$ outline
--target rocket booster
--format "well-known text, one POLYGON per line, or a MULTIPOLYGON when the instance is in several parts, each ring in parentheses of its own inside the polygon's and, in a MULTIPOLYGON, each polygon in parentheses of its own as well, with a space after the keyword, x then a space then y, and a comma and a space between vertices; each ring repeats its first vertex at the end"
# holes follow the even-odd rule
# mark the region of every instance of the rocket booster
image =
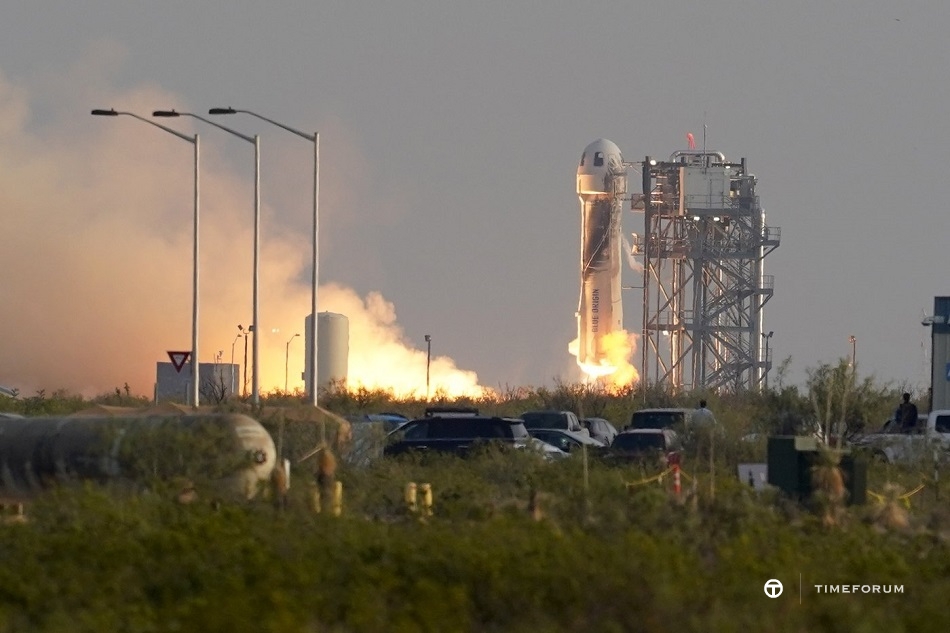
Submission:
POLYGON ((577 317, 578 322, 577 363, 587 374, 604 376, 616 370, 608 358, 607 335, 622 331, 621 271, 622 249, 621 225, 622 198, 626 191, 626 175, 620 150, 616 144, 606 139, 599 139, 586 146, 577 171, 577 192, 581 206, 580 296, 577 317))

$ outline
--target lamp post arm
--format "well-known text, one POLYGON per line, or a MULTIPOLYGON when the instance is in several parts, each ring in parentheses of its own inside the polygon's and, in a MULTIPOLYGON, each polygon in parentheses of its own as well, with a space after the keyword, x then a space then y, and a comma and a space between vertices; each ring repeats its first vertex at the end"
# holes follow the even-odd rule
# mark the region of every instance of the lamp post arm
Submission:
MULTIPOLYGON (((214 122, 199 115, 189 112, 179 112, 175 110, 157 110, 153 112, 153 116, 157 117, 174 118, 185 116, 194 118, 238 137, 250 143, 255 143, 255 139, 232 129, 214 122)), ((156 123, 152 123, 160 127, 164 127, 156 123)))
POLYGON ((189 116, 232 134, 248 142, 253 144, 256 142, 254 137, 248 136, 237 131, 217 123, 198 115, 191 113, 179 113, 183 116, 189 116))
POLYGON ((129 116, 149 124, 165 131, 193 144, 196 144, 196 138, 186 135, 179 131, 156 122, 131 112, 121 111, 114 111, 116 115, 122 115, 129 116))
POLYGON ((316 134, 308 134, 286 125, 251 111, 245 110, 228 109, 236 113, 243 113, 248 114, 285 130, 315 143, 316 138, 316 134))

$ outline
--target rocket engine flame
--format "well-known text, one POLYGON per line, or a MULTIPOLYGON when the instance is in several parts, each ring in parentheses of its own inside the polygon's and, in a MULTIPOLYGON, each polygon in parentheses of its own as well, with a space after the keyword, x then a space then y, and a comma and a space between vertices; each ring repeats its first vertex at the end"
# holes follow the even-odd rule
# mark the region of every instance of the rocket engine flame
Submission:
MULTIPOLYGON (((601 379, 610 386, 623 387, 639 381, 639 375, 635 367, 629 362, 636 347, 636 335, 621 330, 604 336, 602 340, 602 348, 604 352, 604 357, 598 364, 577 362, 579 367, 585 375, 593 379, 601 379)), ((570 354, 577 355, 578 342, 577 338, 568 345, 570 354)))

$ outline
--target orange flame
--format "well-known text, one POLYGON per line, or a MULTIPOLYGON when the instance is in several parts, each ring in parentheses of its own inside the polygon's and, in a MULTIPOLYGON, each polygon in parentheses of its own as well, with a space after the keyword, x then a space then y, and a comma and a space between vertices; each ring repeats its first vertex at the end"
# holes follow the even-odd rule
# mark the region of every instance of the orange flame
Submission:
MULTIPOLYGON (((636 343, 636 336, 623 330, 604 336, 601 342, 606 355, 605 359, 598 364, 583 363, 579 361, 578 365, 587 376, 593 379, 601 379, 610 386, 617 387, 624 387, 640 380, 636 369, 630 362, 636 343)), ((578 351, 578 342, 576 338, 568 346, 569 352, 576 356, 578 351)))

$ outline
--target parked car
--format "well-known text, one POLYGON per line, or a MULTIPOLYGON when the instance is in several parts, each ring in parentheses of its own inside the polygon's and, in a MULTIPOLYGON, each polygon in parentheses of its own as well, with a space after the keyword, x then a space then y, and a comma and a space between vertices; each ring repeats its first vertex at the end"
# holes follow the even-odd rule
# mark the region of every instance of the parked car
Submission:
POLYGON ((411 420, 404 416, 394 413, 368 413, 364 414, 355 414, 344 416, 350 424, 350 436, 349 449, 345 452, 343 460, 348 463, 361 466, 366 465, 381 457, 388 440, 388 436, 396 432, 411 420))
POLYGON ((344 416, 350 422, 352 427, 377 425, 387 433, 394 431, 410 421, 410 419, 400 414, 392 413, 367 413, 363 414, 355 414, 344 416))
POLYGON ((410 421, 390 436, 390 441, 384 449, 384 455, 391 456, 402 454, 411 451, 429 451, 451 453, 464 456, 476 443, 497 442, 516 447, 524 447, 530 438, 522 420, 517 418, 506 418, 475 415, 463 415, 451 414, 444 416, 434 415, 410 421))
POLYGON ((524 445, 525 450, 533 450, 542 456, 546 460, 552 460, 569 457, 568 453, 553 445, 536 438, 530 437, 524 445))
POLYGON ((666 460, 671 453, 676 453, 680 447, 679 439, 677 433, 670 429, 647 428, 649 429, 632 429, 623 431, 617 434, 605 455, 609 461, 620 462, 656 458, 666 460))
POLYGON ((553 446, 567 453, 579 450, 585 445, 590 449, 603 449, 607 446, 602 442, 587 435, 562 429, 527 429, 530 436, 553 446))
POLYGON ((584 418, 580 420, 582 426, 588 430, 589 435, 593 438, 601 441, 605 446, 609 446, 618 432, 615 426, 609 421, 603 418, 595 417, 590 418, 584 418))
POLYGON ((950 459, 950 411, 940 410, 918 415, 917 427, 905 431, 898 420, 891 418, 878 431, 852 437, 850 443, 852 447, 869 455, 873 458, 888 463, 910 463, 936 459, 945 460, 950 459))
POLYGON ((526 428, 531 429, 561 429, 581 433, 589 434, 586 429, 582 426, 576 414, 570 411, 544 410, 523 412, 520 417, 523 421, 526 428))

